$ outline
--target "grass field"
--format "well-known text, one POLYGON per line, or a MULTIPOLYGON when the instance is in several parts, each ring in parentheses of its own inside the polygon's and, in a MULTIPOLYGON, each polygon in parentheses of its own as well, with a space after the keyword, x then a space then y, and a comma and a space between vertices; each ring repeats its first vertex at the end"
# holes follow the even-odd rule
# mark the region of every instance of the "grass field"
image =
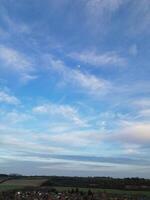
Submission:
POLYGON ((22 186, 12 185, 4 185, 0 184, 0 191, 7 191, 17 189, 22 189, 23 187, 22 186))
POLYGON ((32 186, 33 187, 37 187, 41 185, 42 183, 46 181, 46 179, 40 179, 34 178, 36 179, 21 178, 23 179, 14 179, 8 180, 0 184, 0 191, 4 191, 16 189, 23 189, 23 188, 32 186))
MULTIPOLYGON (((108 189, 92 188, 91 191, 96 192, 105 192, 115 194, 120 194, 135 195, 144 195, 148 197, 150 197, 150 191, 132 191, 122 190, 108 189)), ((55 187, 57 190, 61 192, 62 191, 69 190, 73 189, 73 187, 55 187)), ((88 188, 79 188, 79 191, 87 191, 90 189, 88 188)))

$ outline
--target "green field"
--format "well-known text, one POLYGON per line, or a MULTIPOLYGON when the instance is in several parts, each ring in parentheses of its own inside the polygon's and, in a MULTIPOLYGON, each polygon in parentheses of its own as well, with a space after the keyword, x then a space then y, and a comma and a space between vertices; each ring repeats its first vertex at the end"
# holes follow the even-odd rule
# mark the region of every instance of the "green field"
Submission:
POLYGON ((4 191, 16 189, 22 189, 26 187, 37 187, 41 185, 42 183, 46 181, 46 179, 39 179, 35 178, 35 179, 24 178, 22 179, 14 179, 8 180, 0 184, 0 191, 4 191))
MULTIPOLYGON (((91 191, 96 192, 105 192, 113 194, 120 194, 124 195, 122 194, 133 195, 144 195, 148 197, 150 197, 150 191, 132 191, 122 190, 108 189, 92 188, 92 189, 90 188, 91 191)), ((74 189, 76 188, 70 187, 55 187, 57 190, 61 192, 62 191, 74 189)), ((85 191, 85 192, 89 190, 89 188, 79 188, 79 191, 85 191)))
POLYGON ((0 185, 4 185, 5 186, 9 185, 18 186, 40 186, 44 181, 45 183, 46 179, 10 179, 12 180, 8 180, 4 182, 1 184, 0 185))
POLYGON ((23 187, 15 185, 4 185, 0 184, 0 191, 6 191, 18 189, 22 189, 23 187))

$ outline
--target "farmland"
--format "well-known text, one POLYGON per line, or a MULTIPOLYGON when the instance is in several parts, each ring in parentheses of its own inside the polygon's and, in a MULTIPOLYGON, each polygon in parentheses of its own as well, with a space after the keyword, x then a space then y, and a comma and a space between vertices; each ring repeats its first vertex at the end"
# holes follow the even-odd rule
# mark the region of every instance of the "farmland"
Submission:
POLYGON ((18 185, 6 185, 0 184, 0 192, 3 191, 7 191, 14 190, 21 189, 24 188, 18 185))
POLYGON ((27 178, 23 178, 21 179, 14 179, 8 180, 2 183, 1 185, 5 186, 9 185, 18 186, 36 186, 34 187, 39 186, 42 184, 42 183, 46 181, 46 179, 33 179, 35 178, 31 179, 33 178, 29 179, 27 178))
POLYGON ((6 194, 14 194, 18 191, 24 194, 23 190, 24 191, 28 191, 32 194, 35 190, 43 193, 44 196, 44 191, 45 189, 49 191, 54 190, 60 193, 66 194, 67 193, 71 195, 73 192, 74 196, 77 193, 81 193, 88 194, 89 190, 94 194, 96 195, 103 194, 114 197, 118 195, 118 198, 122 196, 135 197, 145 197, 146 199, 150 199, 150 191, 149 189, 145 190, 135 189, 137 190, 129 189, 124 189, 116 188, 115 183, 118 185, 119 181, 124 181, 124 184, 127 180, 129 184, 133 183, 132 187, 133 186, 138 183, 138 184, 141 182, 147 184, 148 187, 149 183, 149 180, 131 179, 126 180, 122 179, 123 180, 108 178, 101 178, 99 177, 95 178, 69 177, 41 177, 35 176, 29 177, 23 176, 20 176, 16 177, 8 177, 1 183, 0 184, 0 193, 2 192, 6 192, 6 194), (102 186, 104 187, 100 187, 100 183, 102 186), (75 191, 78 189, 78 192, 75 191), (112 180, 113 182, 114 184, 112 184, 112 180))
MULTIPOLYGON (((150 191, 130 191, 124 190, 110 189, 106 189, 94 188, 90 188, 90 190, 95 193, 104 192, 112 194, 116 194, 129 195, 144 195, 148 197, 150 197, 150 191)), ((71 190, 74 189, 74 190, 77 188, 71 187, 53 187, 58 191, 63 192, 67 190, 71 190)), ((79 191, 87 192, 89 189, 89 188, 79 188, 79 191)))
POLYGON ((41 185, 42 183, 46 181, 46 179, 38 178, 23 178, 15 179, 16 178, 7 180, 4 182, 0 184, 0 191, 12 190, 17 189, 22 189, 26 187, 37 187, 41 185))

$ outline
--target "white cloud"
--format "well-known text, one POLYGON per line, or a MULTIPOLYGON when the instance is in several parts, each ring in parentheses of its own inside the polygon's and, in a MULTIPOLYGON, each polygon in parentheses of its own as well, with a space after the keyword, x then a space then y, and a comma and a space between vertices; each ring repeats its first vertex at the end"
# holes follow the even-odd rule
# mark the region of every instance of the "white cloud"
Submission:
POLYGON ((148 34, 150 33, 149 31, 150 21, 150 11, 149 13, 150 7, 150 2, 149 0, 145 0, 139 1, 133 0, 135 1, 131 1, 129 20, 129 27, 130 33, 137 34, 141 33, 148 34))
POLYGON ((6 135, 2 137, 1 136, 1 141, 0 143, 1 145, 9 147, 9 148, 14 150, 14 152, 19 150, 20 151, 29 152, 36 151, 36 153, 41 153, 43 152, 52 153, 60 152, 64 149, 60 147, 53 147, 55 146, 41 144, 36 141, 33 140, 31 141, 28 140, 23 138, 13 137, 13 135, 9 134, 6 135))
POLYGON ((142 98, 144 99, 140 99, 133 102, 133 104, 137 109, 138 107, 138 113, 139 117, 150 117, 150 99, 148 98, 142 98))
POLYGON ((150 99, 148 98, 143 98, 145 99, 140 99, 133 102, 133 106, 134 105, 139 108, 150 108, 150 99))
POLYGON ((63 118, 64 119, 68 119, 66 120, 72 121, 77 125, 81 126, 85 126, 86 124, 86 123, 80 116, 77 109, 71 106, 67 105, 58 104, 48 103, 50 104, 46 104, 40 105, 38 106, 33 108, 33 112, 41 114, 45 114, 53 116, 58 116, 58 117, 62 116, 63 118))
POLYGON ((20 104, 20 100, 16 97, 4 91, 1 91, 0 89, 0 101, 1 103, 5 103, 9 104, 16 105, 20 104))
POLYGON ((150 117, 150 109, 144 109, 140 111, 139 114, 143 117, 150 117))
POLYGON ((93 51, 85 51, 87 52, 74 53, 70 54, 71 57, 86 64, 92 65, 98 67, 105 65, 115 65, 120 66, 121 64, 121 66, 125 64, 126 62, 125 58, 121 57, 118 53, 114 52, 108 52, 101 54, 97 53, 93 51))
MULTIPOLYGON (((75 130, 77 131, 67 131, 64 133, 58 133, 60 132, 53 134, 41 135, 41 139, 48 140, 59 144, 60 145, 65 145, 73 147, 81 147, 93 144, 100 144, 102 137, 103 139, 103 134, 100 134, 99 132, 87 130, 83 131, 75 130)), ((89 147, 90 149, 90 146, 89 147)))
POLYGON ((37 79, 39 77, 37 75, 23 74, 22 79, 21 77, 21 82, 25 84, 30 81, 37 79))
MULTIPOLYGON (((4 153, 8 154, 17 152, 17 153, 21 152, 30 153, 34 152, 35 153, 54 153, 67 152, 64 148, 59 145, 56 146, 48 141, 49 140, 42 142, 39 137, 43 135, 43 130, 42 133, 37 131, 37 127, 36 130, 28 129, 28 128, 21 125, 21 126, 14 127, 13 124, 4 124, 3 122, 2 127, 0 123, 0 133, 1 131, 0 138, 0 150, 4 151, 4 153)), ((27 116, 23 115, 25 116, 22 115, 20 121, 17 116, 16 122, 20 122, 19 123, 22 121, 27 120, 27 116)), ((12 120, 11 117, 14 117, 10 115, 10 120, 12 120)), ((2 152, 1 156, 3 154, 2 152)), ((15 117, 16 119, 16 114, 15 117)))
POLYGON ((122 126, 121 126, 119 131, 118 129, 118 133, 115 133, 110 136, 114 141, 121 141, 123 143, 134 144, 138 144, 145 145, 150 143, 150 124, 146 122, 123 122, 122 126))
POLYGON ((30 80, 34 78, 35 79, 36 77, 30 74, 36 70, 33 68, 33 64, 31 60, 26 56, 20 52, 12 48, 7 47, 4 45, 0 45, 0 55, 1 67, 8 69, 13 72, 14 72, 18 73, 23 81, 26 80, 30 80))
POLYGON ((27 121, 28 120, 30 120, 34 117, 32 116, 31 115, 24 112, 19 112, 14 110, 12 111, 7 111, 9 112, 4 111, 0 112, 0 117, 2 117, 1 123, 3 123, 3 125, 8 124, 10 127, 10 124, 15 124, 27 121))
POLYGON ((140 145, 134 144, 125 144, 123 147, 123 151, 125 154, 126 155, 135 155, 136 153, 136 155, 140 153, 141 150, 140 145))
POLYGON ((82 89, 86 90, 87 93, 93 94, 97 95, 106 93, 111 87, 111 83, 108 81, 99 78, 94 75, 84 72, 78 69, 75 69, 67 67, 63 61, 58 59, 53 58, 50 54, 49 58, 49 61, 51 69, 52 69, 60 74, 63 79, 64 83, 68 83, 74 86, 80 87, 82 89))
POLYGON ((109 88, 110 87, 110 83, 108 81, 101 79, 98 78, 94 75, 93 75, 86 73, 82 73, 81 71, 77 70, 73 70, 70 78, 73 80, 74 77, 74 81, 79 83, 81 87, 85 88, 90 90, 92 94, 93 93, 100 92, 100 94, 103 90, 103 92, 109 88))
POLYGON ((121 0, 87 0, 86 3, 86 8, 87 20, 91 22, 98 22, 102 24, 103 22, 104 21, 110 17, 111 17, 111 15, 119 9, 121 5, 127 1, 123 0, 125 1, 121 0))
POLYGON ((89 8, 90 9, 94 12, 94 8, 95 9, 99 10, 100 13, 102 13, 106 10, 114 11, 119 8, 119 6, 123 3, 122 0, 88 0, 87 3, 87 5, 89 8))
POLYGON ((2 16, 1 17, 6 25, 7 25, 8 29, 12 32, 12 31, 16 33, 22 33, 20 34, 26 33, 30 33, 30 29, 28 25, 24 23, 19 21, 15 21, 11 15, 10 17, 7 13, 6 15, 6 12, 2 12, 2 16))
POLYGON ((31 71, 32 69, 32 65, 31 63, 24 55, 17 51, 11 48, 7 47, 3 45, 0 45, 0 58, 5 64, 11 68, 17 71, 31 71))

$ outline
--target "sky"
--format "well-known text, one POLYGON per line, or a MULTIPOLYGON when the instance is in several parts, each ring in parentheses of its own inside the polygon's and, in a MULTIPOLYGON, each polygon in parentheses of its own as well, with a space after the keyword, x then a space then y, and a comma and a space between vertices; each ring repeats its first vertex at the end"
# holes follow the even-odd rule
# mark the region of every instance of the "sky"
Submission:
POLYGON ((150 54, 150 0, 144 0, 38 0, 0 0, 0 173, 17 173, 27 175, 55 175, 78 176, 101 176, 124 177, 141 177, 150 178, 150 100, 150 68, 149 64, 150 54))

